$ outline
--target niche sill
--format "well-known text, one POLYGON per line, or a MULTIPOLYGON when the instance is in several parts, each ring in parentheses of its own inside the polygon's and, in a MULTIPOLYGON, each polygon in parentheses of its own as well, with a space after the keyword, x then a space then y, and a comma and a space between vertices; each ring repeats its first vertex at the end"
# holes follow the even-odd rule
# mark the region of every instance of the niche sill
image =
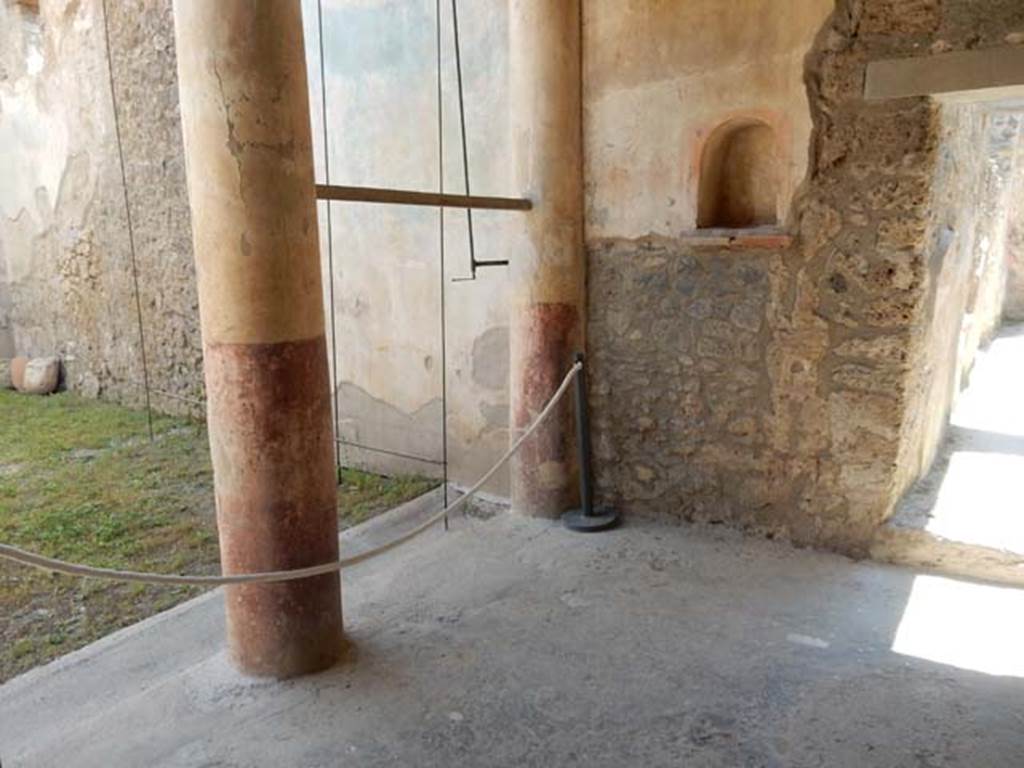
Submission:
POLYGON ((756 228, 730 229, 719 228, 695 230, 683 233, 680 237, 682 243, 695 247, 718 248, 727 248, 741 250, 781 250, 791 247, 794 237, 778 227, 758 227, 756 228))

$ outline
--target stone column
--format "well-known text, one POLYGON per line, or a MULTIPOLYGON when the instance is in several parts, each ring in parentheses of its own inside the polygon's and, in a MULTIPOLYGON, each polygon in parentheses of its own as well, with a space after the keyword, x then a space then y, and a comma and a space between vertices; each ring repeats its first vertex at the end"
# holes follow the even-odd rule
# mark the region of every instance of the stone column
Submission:
MULTIPOLYGON (((336 488, 309 111, 300 0, 174 0, 180 97, 203 338, 210 441, 213 462, 222 567, 225 573, 288 569, 330 562, 338 557, 336 488)), ((340 578, 333 574, 299 581, 227 588, 226 600, 228 643, 235 664, 245 673, 283 678, 320 670, 337 661, 342 649, 340 578)))
MULTIPOLYGON (((516 431, 528 425, 544 405, 572 363, 574 352, 582 348, 584 327, 585 275, 583 240, 581 25, 580 0, 512 0, 510 7, 510 51, 512 151, 520 189, 534 201, 534 210, 525 215, 526 231, 525 245, 511 254, 512 299, 511 334, 511 424, 516 431)), ((511 490, 513 510, 533 516, 556 517, 574 505, 577 495, 570 402, 566 403, 511 462, 511 490)))

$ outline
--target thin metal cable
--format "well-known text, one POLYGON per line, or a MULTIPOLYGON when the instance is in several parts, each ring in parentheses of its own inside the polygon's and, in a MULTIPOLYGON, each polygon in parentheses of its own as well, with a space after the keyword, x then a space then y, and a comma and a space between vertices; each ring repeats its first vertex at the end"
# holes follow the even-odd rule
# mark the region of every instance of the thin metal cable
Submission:
MULTIPOLYGON (((335 301, 332 219, 331 200, 325 200, 327 214, 326 220, 329 287, 332 369, 332 409, 334 421, 336 469, 341 472, 340 417, 338 398, 338 368, 335 301)), ((325 184, 330 185, 330 153, 326 85, 326 73, 322 0, 317 0, 317 15, 320 64, 325 184)))
MULTIPOLYGON (((150 387, 149 392, 153 395, 183 402, 202 408, 206 407, 206 400, 150 387)), ((91 359, 89 356, 84 356, 76 352, 62 359, 65 363, 91 359)), ((125 380, 138 386, 142 386, 144 382, 132 377, 125 377, 125 380)))
MULTIPOLYGON (((445 265, 446 259, 444 206, 438 206, 439 220, 440 326, 442 404, 442 453, 444 506, 448 506, 448 484, 449 480, 447 423, 448 415, 447 392, 446 285, 445 265)), ((436 69, 438 152, 438 185, 440 194, 444 195, 444 147, 442 45, 441 0, 436 0, 436 47, 437 65, 436 69)), ((444 529, 448 530, 450 524, 446 514, 444 520, 444 529)))
POLYGON ((186 403, 193 406, 203 408, 207 407, 205 401, 190 397, 158 389, 151 389, 151 393, 158 396, 186 403))
POLYGON ((130 252, 132 273, 143 373, 143 380, 149 436, 151 441, 155 439, 152 413, 148 366, 139 285, 133 222, 129 197, 125 161, 122 143, 118 105, 116 94, 112 58, 113 54, 110 39, 107 0, 102 0, 102 6, 104 30, 104 38, 107 51, 108 74, 112 105, 114 128, 119 160, 130 252))
POLYGON ((48 557, 6 544, 0 544, 0 557, 45 570, 75 576, 141 583, 213 586, 283 582, 327 574, 367 561, 414 539, 466 503, 494 476, 535 432, 559 404, 582 369, 582 364, 577 361, 569 371, 549 401, 531 424, 514 442, 502 457, 461 497, 407 532, 377 547, 334 562, 293 570, 214 576, 191 576, 176 574, 159 574, 127 570, 98 568, 48 557))
POLYGON ((354 441, 344 440, 339 440, 338 443, 344 446, 395 457, 441 466, 443 462, 439 460, 394 450, 376 447, 354 441))

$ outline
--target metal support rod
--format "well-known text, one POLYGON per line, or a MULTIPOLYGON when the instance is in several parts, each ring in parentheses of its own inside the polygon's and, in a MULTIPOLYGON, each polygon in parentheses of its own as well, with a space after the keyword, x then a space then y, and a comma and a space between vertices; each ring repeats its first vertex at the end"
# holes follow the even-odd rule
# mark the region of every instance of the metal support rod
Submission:
MULTIPOLYGON (((454 47, 458 90, 458 100, 461 136, 461 143, 465 192, 467 196, 471 195, 470 174, 467 129, 466 121, 460 32, 457 0, 451 0, 453 24, 454 47)), ((471 272, 469 278, 455 278, 454 282, 476 281, 478 268, 487 267, 508 266, 508 260, 478 260, 476 256, 473 216, 473 211, 470 207, 466 212, 467 218, 468 238, 471 272)))
MULTIPOLYGON (((445 271, 446 253, 444 204, 439 204, 438 210, 439 232, 440 339, 441 355, 442 435, 443 499, 445 509, 448 505, 448 484, 449 480, 447 423, 448 413, 447 388, 447 337, 446 314, 446 278, 445 271)), ((438 148, 438 193, 443 199, 445 186, 444 173, 444 124, 442 47, 441 0, 436 0, 436 85, 438 148)), ((449 531, 449 517, 444 515, 444 531, 449 531)))
MULTIPOLYGON (((464 96, 457 0, 451 0, 453 24, 455 59, 456 64, 458 101, 460 124, 464 182, 465 192, 468 197, 471 193, 468 148, 464 96)), ((467 209, 468 238, 472 273, 475 278, 476 270, 475 245, 472 209, 467 209)))
POLYGON ((317 198, 323 200, 452 208, 494 210, 529 211, 533 206, 530 199, 463 195, 438 192, 429 192, 382 188, 317 184, 316 189, 317 198))
MULTIPOLYGON (((457 88, 463 168, 465 195, 471 195, 468 143, 464 98, 464 91, 457 0, 451 0, 451 4, 453 24, 454 48, 457 78, 457 88)), ((471 267, 471 279, 475 281, 478 263, 476 257, 473 217, 473 209, 466 209, 468 239, 471 267)))
POLYGON ((619 523, 619 515, 615 510, 608 508, 595 509, 593 501, 590 428, 587 400, 587 387, 585 358, 582 352, 578 352, 575 359, 581 366, 575 381, 575 408, 581 508, 569 511, 563 515, 562 520, 566 527, 572 530, 582 532, 595 532, 610 529, 619 523))
MULTIPOLYGON (((593 516, 592 470, 591 463, 591 447, 588 411, 586 397, 586 369, 584 365, 576 377, 575 386, 575 409, 577 433, 579 460, 579 479, 581 504, 583 514, 589 517, 593 516)), ((583 364, 585 356, 581 353, 577 353, 576 362, 583 364)))

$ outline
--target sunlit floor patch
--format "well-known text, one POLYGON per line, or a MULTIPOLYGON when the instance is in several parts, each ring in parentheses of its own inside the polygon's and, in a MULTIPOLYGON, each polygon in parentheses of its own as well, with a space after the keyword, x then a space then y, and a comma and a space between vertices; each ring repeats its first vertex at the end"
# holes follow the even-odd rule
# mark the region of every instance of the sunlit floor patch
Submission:
POLYGON ((892 646, 894 652, 904 655, 987 674, 1024 678, 1024 590, 991 586, 939 577, 923 575, 916 577, 892 646))
POLYGON ((980 353, 971 375, 969 387, 962 393, 951 418, 953 426, 1011 436, 1024 437, 1024 409, 1018 408, 1021 388, 1024 383, 1024 325, 1005 327, 988 349, 980 353))
POLYGON ((926 528, 930 532, 949 540, 1024 553, 1024 456, 987 452, 958 451, 952 455, 926 528))
MULTIPOLYGON (((940 564, 959 572, 992 578, 992 573, 974 570, 975 565, 1002 557, 1011 569, 1014 557, 1024 559, 1024 408, 1020 408, 1020 397, 1024 389, 1024 325, 1004 328, 986 351, 980 354, 970 380, 970 386, 959 395, 946 438, 930 471, 905 495, 884 534, 893 534, 883 557, 916 565, 940 564), (901 549, 899 535, 908 534, 901 549), (928 533, 928 537, 914 536, 918 531, 928 533), (943 552, 944 544, 953 544, 943 552)), ((1002 576, 1014 577, 1009 571, 1002 576)))
POLYGON ((951 419, 951 429, 946 449, 949 457, 925 529, 945 539, 1003 550, 1024 552, 1024 409, 1019 407, 1020 394, 1024 389, 1024 334, 1016 326, 1005 330, 978 359, 968 388, 961 394, 951 419))

